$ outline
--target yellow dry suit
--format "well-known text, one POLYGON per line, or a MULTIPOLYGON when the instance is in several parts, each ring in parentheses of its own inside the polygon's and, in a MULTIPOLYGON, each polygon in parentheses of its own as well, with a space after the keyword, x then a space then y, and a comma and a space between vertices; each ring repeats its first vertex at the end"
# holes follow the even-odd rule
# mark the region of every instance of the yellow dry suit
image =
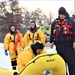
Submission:
MULTIPOLYGON (((30 62, 35 56, 35 55, 32 50, 30 46, 27 50, 27 48, 19 54, 17 64, 18 64, 18 68, 19 72, 22 71, 29 61, 30 62)), ((45 54, 47 52, 44 50, 42 50, 40 54, 45 54)))
POLYGON ((23 43, 23 38, 21 33, 20 32, 13 35, 9 32, 10 33, 7 33, 4 39, 4 50, 8 50, 10 55, 12 66, 15 67, 17 65, 16 60, 16 59, 18 55, 21 51, 24 46, 23 43))
POLYGON ((29 45, 30 44, 35 43, 39 41, 43 43, 45 46, 46 37, 42 30, 38 29, 34 32, 32 32, 29 30, 25 33, 24 37, 24 41, 25 47, 29 45))

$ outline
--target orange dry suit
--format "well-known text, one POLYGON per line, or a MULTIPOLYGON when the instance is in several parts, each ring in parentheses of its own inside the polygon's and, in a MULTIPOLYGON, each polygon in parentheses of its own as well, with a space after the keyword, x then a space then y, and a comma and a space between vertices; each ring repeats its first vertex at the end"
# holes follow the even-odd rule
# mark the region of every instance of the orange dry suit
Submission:
POLYGON ((16 61, 17 55, 21 52, 21 48, 22 49, 24 45, 23 44, 23 39, 22 34, 18 31, 20 30, 16 30, 16 33, 15 34, 11 34, 10 32, 6 34, 6 35, 4 39, 4 50, 8 50, 10 55, 11 61, 13 67, 17 65, 16 61))
POLYGON ((72 38, 73 31, 72 33, 72 26, 68 24, 67 20, 66 19, 61 22, 60 20, 56 20, 56 26, 55 24, 53 32, 54 36, 54 40, 57 41, 58 41, 59 35, 64 35, 68 41, 69 40, 72 38))
MULTIPOLYGON (((21 72, 27 64, 29 62, 35 57, 35 55, 31 47, 28 47, 28 50, 27 48, 19 54, 18 59, 18 63, 17 61, 18 67, 19 72, 21 72)), ((40 54, 45 54, 47 52, 44 50, 42 50, 40 54)))
POLYGON ((29 45, 30 44, 35 43, 39 41, 43 43, 45 46, 46 37, 42 30, 38 29, 35 29, 33 33, 31 30, 29 30, 27 31, 24 36, 24 41, 25 47, 29 45))

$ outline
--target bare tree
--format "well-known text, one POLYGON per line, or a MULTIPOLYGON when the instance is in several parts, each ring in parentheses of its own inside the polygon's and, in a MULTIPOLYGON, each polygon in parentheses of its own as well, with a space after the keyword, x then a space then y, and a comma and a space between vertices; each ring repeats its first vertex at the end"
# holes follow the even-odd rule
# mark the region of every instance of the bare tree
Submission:
POLYGON ((6 2, 0 2, 0 30, 2 30, 5 26, 5 16, 6 18, 5 14, 7 13, 6 6, 6 2))
POLYGON ((54 16, 50 10, 49 17, 49 24, 47 25, 51 25, 53 17, 54 16))
POLYGON ((31 19, 37 22, 38 25, 46 25, 47 23, 47 17, 40 8, 37 8, 37 9, 31 12, 31 19))
POLYGON ((19 4, 17 0, 9 0, 10 6, 11 16, 9 24, 10 23, 16 25, 16 27, 20 29, 22 27, 23 23, 23 18, 22 14, 23 14, 22 10, 19 6, 19 4))

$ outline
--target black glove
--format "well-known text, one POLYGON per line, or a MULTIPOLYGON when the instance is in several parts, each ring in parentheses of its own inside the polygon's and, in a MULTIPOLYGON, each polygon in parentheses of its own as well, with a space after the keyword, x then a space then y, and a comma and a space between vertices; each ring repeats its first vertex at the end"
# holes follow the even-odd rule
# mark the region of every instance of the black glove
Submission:
POLYGON ((16 72, 14 72, 14 75, 20 75, 16 72))

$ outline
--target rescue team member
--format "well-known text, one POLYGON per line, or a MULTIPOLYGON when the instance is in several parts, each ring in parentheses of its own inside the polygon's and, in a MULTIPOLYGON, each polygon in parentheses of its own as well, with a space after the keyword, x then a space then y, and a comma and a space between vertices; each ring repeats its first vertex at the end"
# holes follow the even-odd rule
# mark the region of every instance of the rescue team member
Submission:
POLYGON ((64 7, 60 7, 58 13, 59 13, 59 17, 52 23, 51 28, 50 43, 50 47, 53 48, 54 43, 56 45, 56 49, 59 55, 62 56, 65 61, 68 65, 69 71, 69 75, 75 75, 75 58, 74 60, 75 56, 75 23, 69 16, 69 15, 64 7))
POLYGON ((40 54, 45 54, 46 52, 47 51, 43 50, 44 46, 43 43, 39 42, 34 43, 36 44, 31 44, 29 48, 28 49, 23 51, 19 54, 17 64, 18 64, 18 68, 19 72, 21 72, 29 61, 30 61, 36 56, 40 54))
POLYGON ((72 18, 75 22, 75 15, 72 15, 72 18))
POLYGON ((11 25, 10 28, 10 32, 7 33, 4 39, 4 45, 5 55, 9 56, 8 55, 7 49, 8 50, 10 55, 11 61, 12 69, 16 69, 17 63, 17 55, 20 53, 23 46, 23 41, 22 43, 23 38, 22 35, 18 29, 17 31, 14 25, 11 25))
POLYGON ((42 30, 36 28, 36 24, 35 21, 31 21, 30 26, 31 27, 30 30, 29 30, 25 33, 24 38, 25 47, 33 43, 37 43, 35 42, 39 41, 41 42, 45 45, 46 38, 45 35, 42 30))

